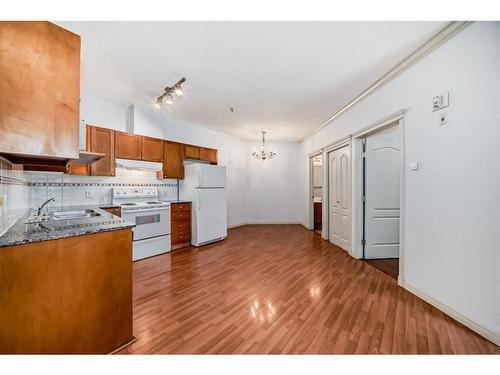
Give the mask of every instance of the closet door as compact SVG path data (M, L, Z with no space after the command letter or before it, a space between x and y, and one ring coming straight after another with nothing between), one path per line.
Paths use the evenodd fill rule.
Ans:
M400 195L400 169L401 165L400 150L400 135L398 125L366 138L365 181L365 236L366 242L364 254L366 259L387 258L399 258Z
M336 150L329 153L329 218L329 238L332 243L346 250L350 249L351 226L350 211L350 191L351 187L350 174L350 150L348 145L340 149Z

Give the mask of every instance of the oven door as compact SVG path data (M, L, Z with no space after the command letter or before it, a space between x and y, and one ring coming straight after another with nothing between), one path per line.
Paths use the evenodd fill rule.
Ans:
M136 241L149 238L170 234L170 208L162 208L160 209L149 209L127 210L122 210L122 219L132 222L136 225L133 229L133 240Z

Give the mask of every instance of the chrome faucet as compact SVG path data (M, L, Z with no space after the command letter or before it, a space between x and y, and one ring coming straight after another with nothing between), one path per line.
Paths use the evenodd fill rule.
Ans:
M37 216L40 216L43 209L46 205L52 201L55 201L55 198L51 198L47 200L44 203L37 207Z

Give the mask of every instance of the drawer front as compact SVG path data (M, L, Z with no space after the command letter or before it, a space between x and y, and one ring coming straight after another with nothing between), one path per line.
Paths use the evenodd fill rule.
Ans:
M191 234L189 233L172 233L171 236L171 240L172 244L184 243L185 242L190 242L191 238Z
M191 222L188 220L185 220L181 221L172 221L171 224L171 232L174 233L184 233L186 234L191 232Z
M182 211L176 212L172 211L171 214L171 220L174 221L184 221L188 220L189 221L191 217L191 213L190 212Z
M190 212L191 210L191 204L189 203L174 203L176 204L171 204L171 211L174 212L182 212L180 211Z

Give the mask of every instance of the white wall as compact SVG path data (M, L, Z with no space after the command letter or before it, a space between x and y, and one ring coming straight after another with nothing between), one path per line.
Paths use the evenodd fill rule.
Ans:
M248 223L299 223L299 208L298 204L299 198L299 146L297 143L285 142L271 142L273 147L278 150L278 156L270 160L263 161L252 158L248 161L248 178L247 189ZM249 156L253 147L260 148L261 144L257 143L249 143L246 152Z
M274 144L280 152L280 156L263 164L251 158L250 153L253 145L231 136L192 124L176 123L168 113L156 110L154 106L136 104L132 106L120 103L115 103L83 95L81 102L81 120L96 125L156 137L218 149L219 164L227 167L228 226L235 226L251 222L268 222L272 223L291 222L298 222L299 212L296 203L298 199L298 144L289 142Z
M301 145L301 222L308 223L307 192L308 154L331 142L335 141L400 110L406 110L404 122L405 134L405 179L406 191L404 225L404 282L429 296L487 330L500 341L500 232L497 227L500 221L500 154L497 149L500 138L500 113L497 108L500 95L500 23L479 22L469 27L371 96L332 122ZM431 111L432 97L445 91L450 91L450 106L443 111L449 115L448 125L438 126L439 113ZM420 162L421 170L413 171L407 167L410 161Z
M31 205L30 200L30 190L28 184L28 177L22 169L22 165L13 164L0 156L0 236L24 214Z

